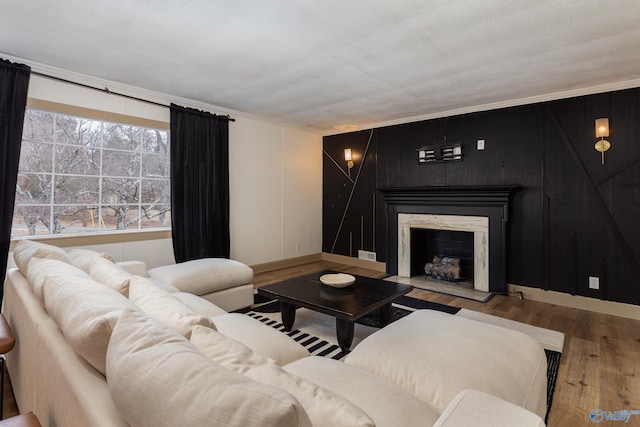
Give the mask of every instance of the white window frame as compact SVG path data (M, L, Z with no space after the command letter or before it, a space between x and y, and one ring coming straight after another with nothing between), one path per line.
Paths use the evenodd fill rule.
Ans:
M137 227L120 230L109 228L102 228L102 224L98 224L99 231L89 232L52 234L51 229L53 221L53 206L74 206L55 202L54 188L52 188L49 204L29 204L24 206L42 206L48 208L50 217L49 234L23 235L12 236L12 239L31 238L47 240L54 239L68 239L86 241L88 236L89 242L93 240L104 243L108 241L132 241L147 240L143 235L151 239L170 237L171 232L170 223L164 227L142 228L139 214ZM67 116L74 116L79 118L99 121L101 126L108 122L167 132L167 139L169 138L168 131L169 127L168 123L68 105L39 100L29 99L28 108L58 115ZM123 204L106 203L102 201L102 183L104 178L139 180L139 189L143 179L148 182L155 178L142 177L143 152L146 155L162 155L138 150L114 150L110 148L108 150L139 154L139 165L138 176L134 177L129 176L125 177L104 174L101 167L97 175L90 175L94 178L99 179L98 207L99 211L97 218L99 223L103 206L115 206ZM55 171L55 154L51 171L32 172L51 176L51 186L55 187L55 176L80 177L87 177L83 174L61 173ZM142 213L143 198L139 197L136 204L127 203L126 205L135 206ZM51 143L53 147L68 145L57 142L54 137L53 141L45 143ZM100 156L103 156L105 148L100 144ZM115 238L104 238L108 235L115 235ZM159 177L159 181L169 179ZM169 156L168 152L164 155Z

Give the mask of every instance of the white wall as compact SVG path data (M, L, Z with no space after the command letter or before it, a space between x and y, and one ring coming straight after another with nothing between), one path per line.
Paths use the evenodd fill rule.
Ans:
M317 135L268 123L249 122L237 117L237 121L230 130L231 247L231 257L252 265L322 252L322 138Z
M237 112L228 112L237 120L230 123L230 179L231 257L250 265L282 260L321 252L322 214L322 136L312 132L271 122ZM169 109L37 76L32 74L28 95L33 98L162 121L169 123ZM71 73L60 75L60 70L56 70L58 76L98 87L107 87L113 91L159 102L167 105L171 102L220 114L229 113L220 108L92 78ZM132 243L117 249L124 259L139 259L154 265L167 259L167 244L163 241L157 245ZM50 74L49 70L39 70L35 70Z

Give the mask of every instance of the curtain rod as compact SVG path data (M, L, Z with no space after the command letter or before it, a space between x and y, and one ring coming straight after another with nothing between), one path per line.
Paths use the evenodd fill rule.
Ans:
M133 96L116 92L110 91L107 87L101 88L81 83L58 77L35 71L31 71L31 74L37 75L46 78L70 84L98 91L105 93L122 97L146 103L166 108L170 108L170 106L160 103L154 101L148 100ZM222 117L226 117L230 121L235 122L235 119L227 115L216 115Z

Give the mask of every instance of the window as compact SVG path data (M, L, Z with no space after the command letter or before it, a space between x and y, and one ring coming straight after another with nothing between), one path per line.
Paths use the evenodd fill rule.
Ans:
M165 228L170 228L169 131L98 120L28 108L25 117L12 229L12 236L73 234Z

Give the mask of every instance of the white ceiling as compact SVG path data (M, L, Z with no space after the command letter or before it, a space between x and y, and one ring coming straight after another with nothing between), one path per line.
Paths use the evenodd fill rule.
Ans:
M517 100L535 99L612 85L640 86L640 0L277 0L134 0L115 2L108 0L0 0L0 53L41 64L288 123L324 131L347 125L364 126L454 111L481 109Z

